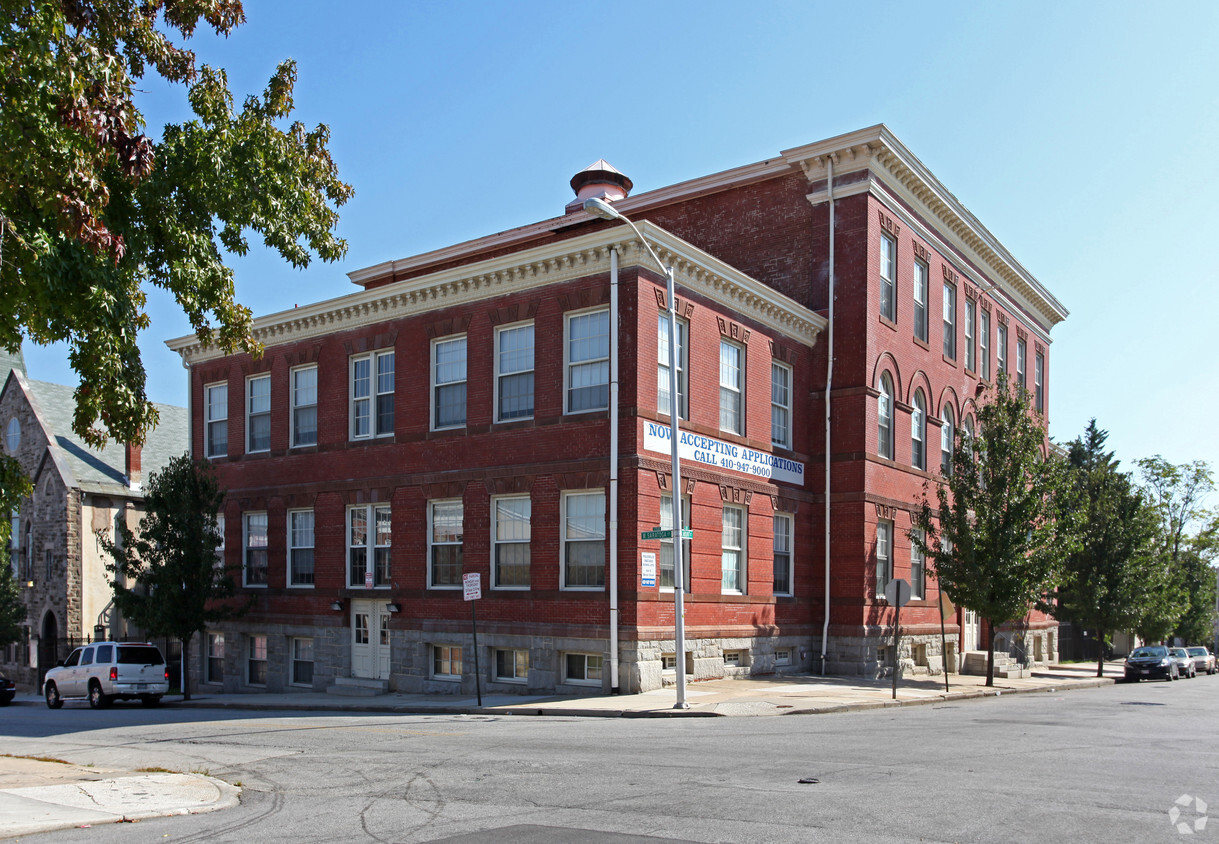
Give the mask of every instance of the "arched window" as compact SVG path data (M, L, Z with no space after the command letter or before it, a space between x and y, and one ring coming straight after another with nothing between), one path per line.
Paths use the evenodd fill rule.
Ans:
M941 473L946 477L951 475L953 453L954 449L954 429L955 425L954 414L951 403L945 402L942 413L941 438Z
M963 450L967 456L972 457L974 453L973 437L975 436L974 431L974 421L972 416L968 416L963 420L962 431L962 444Z
M7 425L6 434L6 446L10 455L15 455L20 445L21 435L21 426L19 421L16 417L12 417Z
M888 373L882 375L879 386L878 407L878 455L893 460L893 385Z
M926 421L926 402L922 390L919 389L915 391L911 416L911 457L913 466L920 469L926 469L925 425Z

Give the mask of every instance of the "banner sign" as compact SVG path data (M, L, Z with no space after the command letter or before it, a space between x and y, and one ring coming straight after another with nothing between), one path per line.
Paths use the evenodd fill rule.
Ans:
M680 429L678 451L680 459L693 461L710 467L738 472L743 474L800 485L804 483L804 464L739 445L704 436ZM647 451L667 455L671 453L671 428L667 425L643 419L644 435L643 447Z

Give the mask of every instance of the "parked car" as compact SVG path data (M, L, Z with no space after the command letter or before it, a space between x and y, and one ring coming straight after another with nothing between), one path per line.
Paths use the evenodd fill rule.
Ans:
M1212 675L1219 671L1216 664L1216 658L1206 647L1196 646L1185 649L1193 660L1196 672Z
M1179 675L1178 662L1172 658L1166 646L1143 646L1135 649L1125 661L1125 680L1136 682L1143 679L1161 678L1170 681L1178 679Z
M1180 678L1192 678L1196 676L1196 670L1192 659L1185 648L1174 647L1169 649L1170 657L1176 661Z
M7 706L14 699L16 691L14 682L0 674L0 706Z
M139 699L146 706L156 706L169 689L169 677L164 657L155 645L147 642L97 642L75 649L68 658L47 673L44 683L44 695L48 708L59 709L67 699L87 699L93 709L107 708L115 699Z

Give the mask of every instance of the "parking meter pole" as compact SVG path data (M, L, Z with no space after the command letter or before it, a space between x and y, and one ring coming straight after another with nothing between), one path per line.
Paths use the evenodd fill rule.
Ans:
M900 611L901 605L899 602L895 609L893 658L892 675L892 699L897 700L897 680L899 661L900 619Z
M949 694L948 663L948 654L946 648L945 614L944 609L942 588L939 584L937 576L937 589L939 596L937 603L939 607L939 613L941 617L941 658L945 681L945 693Z
M479 665L476 624L476 611L475 609L476 601L471 600L472 626L474 658L476 685L477 702L479 707L482 708L481 687L481 678Z

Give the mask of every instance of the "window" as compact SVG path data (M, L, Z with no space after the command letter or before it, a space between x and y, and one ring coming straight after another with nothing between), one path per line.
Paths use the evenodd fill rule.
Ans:
M742 650L726 650L722 652L722 661L726 666L739 667L743 664L744 656Z
M792 443L791 412L792 369L784 364L772 361L771 379L772 383L772 445L781 448L790 448Z
M881 238L880 263L880 315L892 322L896 322L896 240L890 236L882 233Z
M979 334L980 375L983 380L989 381L991 377L990 366L990 311L983 310L980 315Z
M997 369L999 373L1007 373L1007 327L1004 323L1000 322L996 324L996 349Z
M388 588L390 581L391 549L392 545L391 508L387 505L366 505L349 508L348 513L347 548L348 564L348 585L352 587L366 587L368 583L367 575L372 574L371 585L375 588Z
M267 514L263 513L248 513L244 514L243 583L247 586L266 586L268 575L268 529Z
M270 391L271 375L262 375L247 379L247 453L269 451L271 426L270 413L271 400Z
M500 681L519 682L526 682L529 668L529 652L525 650L518 650L496 649L495 654L495 679Z
M312 638L291 638L291 685L312 686L314 663L314 643Z
M956 360L956 339L955 316L956 288L951 284L945 282L943 290L943 355L952 360Z
M224 633L208 633L206 640L207 654L206 652L205 682L212 683L222 683L224 675Z
M315 581L314 552L314 510L296 510L288 512L289 528L288 542L289 558L288 586L313 586Z
M534 412L534 325L529 323L499 329L496 333L497 350L496 357L496 397L498 421L531 418Z
M434 341L432 345L432 395L433 413L432 426L434 430L461 427L466 424L467 370L466 353L466 336L456 338Z
M256 685L261 686L266 684L267 670L267 637L263 635L253 635L248 637L247 681L249 685Z
M316 445L318 440L318 417L317 366L309 366L291 370L291 441L293 447Z
M464 506L461 500L429 502L429 587L458 587L462 586L463 562L463 530Z
M964 329L965 337L965 366L967 370L976 371L975 331L976 315L976 301L967 298L965 310L965 325Z
M882 520L877 523L876 534L876 593L878 597L883 597L886 586L893 576L892 544L893 522L889 520Z
M929 273L927 264L917 260L914 265L913 293L914 309L914 336L926 344L928 340L928 321L927 300L929 287L928 282Z
M351 426L350 435L352 439L391 436L394 431L395 352L390 350L350 358L350 422Z
M528 588L530 584L531 501L529 496L493 498L494 524L493 529L494 587L499 588Z
M11 417L8 423L6 431L6 448L10 455L15 455L20 445L21 435L21 426L19 420L15 417Z
M886 372L880 379L878 402L878 454L882 457L893 459L893 386L889 376Z
M744 348L726 340L721 340L720 347L720 429L730 433L743 434L743 368Z
M659 578L660 588L671 590L675 588L674 549L673 540L661 540L659 555ZM673 501L672 494L662 494L660 501L659 525L662 530L673 530ZM692 544L690 540L682 539L682 550L683 591L688 593L691 589L690 571ZM690 498L683 495L681 504L682 508L682 528L690 527Z
M9 562L14 578L19 577L20 559L20 518L18 509L13 509L10 515Z
M432 678L459 680L463 672L462 658L463 654L462 647L449 645L435 645L432 649Z
M945 476L951 476L954 447L954 414L951 404L945 403L942 412L943 416L941 428L941 473Z
M925 596L925 556L912 539L911 548L911 571L910 576L911 598L917 600L922 600ZM914 530L919 539L923 538L922 530Z
M926 402L922 390L919 389L915 391L911 415L911 460L914 467L920 469L926 469L926 447L925 443L926 413Z
M54 573L54 552L50 549L44 549L44 577L48 583L53 579Z
M669 333L669 314L661 311L658 315L658 369L657 392L658 412L663 415L670 415ZM688 392L687 381L688 349L688 325L682 320L676 320L677 346L676 357L677 367L678 411L680 418L688 419Z
M789 648L781 648L774 651L774 662L776 666L790 666L792 663L792 650Z
M603 669L603 656L599 655L580 653L567 653L565 657L565 671L564 678L567 683L586 685L601 685Z
M606 502L604 490L588 492L565 492L561 500L561 540L563 564L563 588L581 588L602 589L605 583L606 528L605 524Z
M227 456L227 406L228 398L227 383L205 386L204 410L205 414L205 452L209 459Z
M215 517L215 529L219 539L219 543L216 549L215 564L215 569L219 571L223 571L225 567L225 517L223 513L218 513Z
M1044 354L1040 351L1035 352L1035 368L1034 372L1035 392L1035 408L1038 413L1044 413Z
M974 448L974 423L972 417L968 416L963 421L961 434L962 438L962 445L964 456L968 459L972 459Z
M745 536L744 527L745 521L743 508L734 506L724 506L722 517L722 592L736 594L745 592L744 549Z
M1021 389L1027 389L1026 370L1026 345L1025 340L1018 338L1016 344L1016 377L1017 383Z
M793 595L793 516L783 513L775 513L773 519L773 545L774 579L773 592L777 595Z
M34 574L33 553L32 526L27 522L25 534L24 577L27 581L32 581Z
M608 309L569 315L566 320L566 413L577 413L605 409L609 407L609 341L610 317Z

